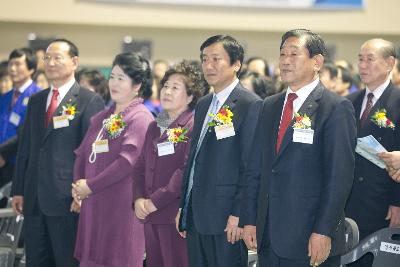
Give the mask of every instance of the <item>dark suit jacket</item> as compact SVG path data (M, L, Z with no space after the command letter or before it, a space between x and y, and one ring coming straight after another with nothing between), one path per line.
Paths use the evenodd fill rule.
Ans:
M381 169L361 156L356 153L356 163L354 184L346 207L346 216L353 218L358 224L362 237L376 231L389 225L389 221L385 220L388 210L389 205L400 206L400 185L392 180L385 169ZM364 137L372 134L388 151L400 150L400 90L390 83L376 103L371 109L369 118L379 109L386 109L388 118L392 120L395 125L395 129L385 128L380 128L373 122L369 119L362 128L358 125L358 137ZM358 123L359 121L362 103L366 90L353 93L348 97L352 102L354 106Z
M157 224L175 224L175 220L178 210L180 201L182 185L182 178L189 152L193 126L193 113L190 109L180 115L168 128L175 128L180 127L188 129L186 136L188 137L187 142L178 143L174 145L175 154L158 157L157 144L166 142L168 138L166 131L160 136L160 129L155 121L151 123L147 131L146 138L141 154L134 168L133 177L134 177L133 196L134 201L140 198L150 198L158 210L150 214L146 219L146 223Z
M356 141L356 127L353 107L347 99L340 97L325 89L320 82L315 89L311 92L299 111L301 115L307 114L311 120L311 127L314 131L313 144L309 144L293 142L293 129L290 125L286 132L278 155L275 151L277 137L285 96L284 92L265 99L253 148L252 159L246 172L247 184L245 200L243 206L241 224L246 225L256 225L257 231L258 250L269 243L278 256L290 259L307 259L308 243L311 233L316 233L332 237L332 246L331 255L339 254L341 246L344 242L344 206L352 185L354 166L354 152Z
M59 105L54 115L61 115L62 107L69 103L77 106L77 113L73 120L69 121L69 127L54 129L52 123L45 129L46 103L50 89L44 90L32 96L28 104L28 109L19 144L17 158L15 177L13 178L12 195L20 195L24 197L24 215L37 214L39 206L42 213L51 216L63 216L69 213L71 201L71 184L73 180L73 167L75 158L74 151L80 144L88 128L90 117L103 109L104 105L102 98L98 95L82 87L75 83Z
M240 216L240 204L242 197L242 188L244 180L244 172L249 156L252 142L262 101L254 94L243 88L239 83L234 89L224 104L230 108L233 113L233 123L236 135L217 141L214 129L208 129L196 158L194 159L201 129L213 96L211 93L199 101L195 111L193 137L189 157L184 176L181 207L185 207L185 198L187 191L191 166L196 160L189 209L192 213L196 229L201 234L223 234L229 215ZM182 210L180 230L187 229L182 220L187 215L187 210Z

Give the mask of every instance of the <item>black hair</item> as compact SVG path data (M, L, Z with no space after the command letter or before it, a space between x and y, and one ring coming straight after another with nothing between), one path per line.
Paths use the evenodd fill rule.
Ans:
M337 66L338 69L340 69L342 78L341 78L344 83L349 83L348 89L349 87L350 89L354 82L352 75L349 69L345 68L342 66Z
M205 48L216 43L221 43L228 54L230 59L230 64L232 65L237 61L238 61L242 64L243 63L244 55L244 50L242 46L237 40L232 37L228 35L216 35L211 37L210 37L205 41L204 41L200 47L201 56L201 60L202 60L203 52L204 48Z
M104 98L105 103L108 103L111 97L109 91L108 86L108 82L105 76L99 70L95 69L84 68L79 71L78 71L76 75L76 79L79 83L83 77L84 78L87 79L88 83L93 87L94 87L96 93L97 93Z
M280 46L281 50L286 40L291 37L304 38L305 40L305 48L308 50L310 59L316 55L320 55L319 54L325 57L327 55L327 51L325 43L321 36L318 34L306 29L295 29L288 31L282 36L282 40Z
M72 57L79 56L79 51L76 45L72 42L66 39L62 38L58 38L53 40L49 43L49 46L54 43L59 42L63 42L68 44L69 48L69 55Z
M35 54L33 50L29 48L17 48L19 49L15 49L10 53L9 58L9 62L11 59L18 58L25 56L25 61L27 66L29 70L33 70L35 73L37 66L37 59Z
M141 84L139 91L139 95L145 99L151 98L152 93L152 89L153 79L151 69L148 60L143 57L140 53L128 52L130 53L122 53L117 55L112 63L112 67L116 66L116 65L120 67L124 72L127 75L132 79L133 84Z
M270 74L269 65L266 59L265 59L261 57L255 56L257 57L253 57L249 58L246 62L247 66L248 67L251 62L257 60L259 60L263 62L264 64L264 75L270 77Z
M328 62L329 63L324 63L320 71L321 73L323 70L327 70L329 73L331 79L334 78L336 78L338 75L338 67L336 66L332 63Z
M250 79L253 87L254 93L258 95L261 99L265 99L268 96L270 96L276 93L276 88L273 82L266 79L260 74L255 72L247 71L240 73L239 78L240 80L249 79Z
M192 62L187 60L183 60L183 61L179 63L171 68L167 70L163 78L160 83L163 88L164 85L172 75L177 74L184 76L184 81L186 89L187 96L194 96L190 104L189 102L189 108L194 109L197 103L197 101L203 94L205 90L204 86L207 84L203 78L201 68L197 64L193 64Z
M2 78L9 75L8 70L8 61L1 61L0 64L0 78Z

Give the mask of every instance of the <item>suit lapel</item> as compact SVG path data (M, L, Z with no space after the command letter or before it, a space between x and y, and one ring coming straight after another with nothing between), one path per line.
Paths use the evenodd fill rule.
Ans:
M62 100L55 111L53 117L55 116L59 116L61 115L63 110L62 107L67 105L68 104L75 105L77 101L77 99L79 92L79 86L76 82L74 84ZM52 120L49 124L49 125L45 131L45 133L43 141L43 143L50 133L54 130L54 126ZM76 111L79 112L79 110Z
M318 102L322 95L324 89L321 84L318 84L316 88L311 92L299 110L298 113L302 115L306 114L308 117L312 118L312 116L318 108L319 105ZM278 153L277 158L281 155L293 138L293 134L294 130L293 130L292 126L294 122L294 117L291 123L287 129L284 136L280 149ZM315 127L312 123L312 129Z

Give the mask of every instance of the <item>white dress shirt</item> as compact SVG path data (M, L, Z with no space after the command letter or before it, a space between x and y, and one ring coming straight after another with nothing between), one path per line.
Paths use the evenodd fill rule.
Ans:
M59 105L65 96L75 83L75 79L74 78L58 88L59 94L57 98L58 105ZM47 110L50 104L53 93L53 89L54 87L53 84L47 98L46 109Z

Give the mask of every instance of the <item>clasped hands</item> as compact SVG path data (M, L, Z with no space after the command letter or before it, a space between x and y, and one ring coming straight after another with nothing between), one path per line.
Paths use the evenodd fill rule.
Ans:
M81 201L89 197L92 192L90 188L89 188L87 184L86 179L80 179L73 183L72 184L71 194L73 198L73 202L71 204L71 209L69 209L73 212L80 212Z
M134 204L135 213L138 218L143 220L151 213L157 211L157 209L151 199L140 198L136 200Z

